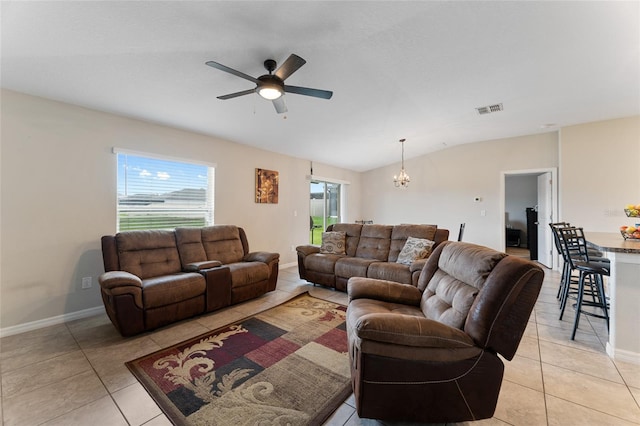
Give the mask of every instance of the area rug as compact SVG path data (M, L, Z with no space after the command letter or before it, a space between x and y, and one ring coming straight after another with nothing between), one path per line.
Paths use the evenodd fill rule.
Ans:
M346 306L316 298L304 293L280 305L245 319L127 363L126 365L173 423L179 425L321 425L351 393L350 374L345 323Z

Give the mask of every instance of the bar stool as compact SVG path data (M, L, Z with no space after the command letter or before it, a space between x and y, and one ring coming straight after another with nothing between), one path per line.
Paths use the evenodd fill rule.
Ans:
M583 229L574 227L557 228L563 243L562 247L570 266L570 271L577 271L579 275L575 306L576 314L571 339L574 340L579 323L580 315L583 314L605 319L608 331L609 325L608 303L604 289L603 276L610 276L610 269L608 263L591 261L589 255ZM569 286L565 286L563 290L560 320L562 317L569 294ZM584 310L587 306L599 308L603 311L602 315ZM585 294L591 296L591 300L584 300Z
M559 299L562 305L564 301L562 297L564 288L568 287L569 291L564 294L577 293L578 277L573 275L569 260L565 258L565 254L563 251L563 242L559 232L560 229L564 228L571 227L570 222L559 222L557 223L549 223L554 239L554 243L558 252L563 258L563 268L557 294L557 299ZM591 262L596 262L603 263L605 267L609 268L610 261L598 250L587 247L587 253ZM559 318L562 319L562 314Z
M569 262L565 259L562 246L563 242L559 233L559 229L562 228L570 227L570 224L567 222L560 222L556 223L549 223L554 239L554 243L558 252L563 258L563 268L556 298L560 300L564 286L570 286L572 283L567 281L572 279L572 276ZM577 279L574 283L577 284Z

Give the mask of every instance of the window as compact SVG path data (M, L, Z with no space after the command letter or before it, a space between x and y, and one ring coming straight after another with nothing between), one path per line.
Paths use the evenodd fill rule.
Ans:
M322 233L330 224L340 223L340 195L341 185L336 183L312 180L310 184L310 244L321 244Z
M205 165L144 156L116 150L118 167L117 176L117 231L149 229L172 229L179 226L198 227L214 224L213 204L214 180L214 167Z

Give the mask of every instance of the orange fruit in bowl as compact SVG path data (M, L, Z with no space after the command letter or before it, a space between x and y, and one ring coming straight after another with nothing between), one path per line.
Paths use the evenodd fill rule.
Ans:
M625 231L628 227L627 225L623 225L622 227L621 225L619 229L622 231Z
M633 238L638 239L640 239L640 231L637 231L632 234Z

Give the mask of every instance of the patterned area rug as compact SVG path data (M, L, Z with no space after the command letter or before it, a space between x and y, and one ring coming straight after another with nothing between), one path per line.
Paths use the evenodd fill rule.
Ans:
M321 425L351 393L350 375L345 324L346 306L315 298L305 293L261 313L157 352L126 363L128 367L172 422L177 425Z

